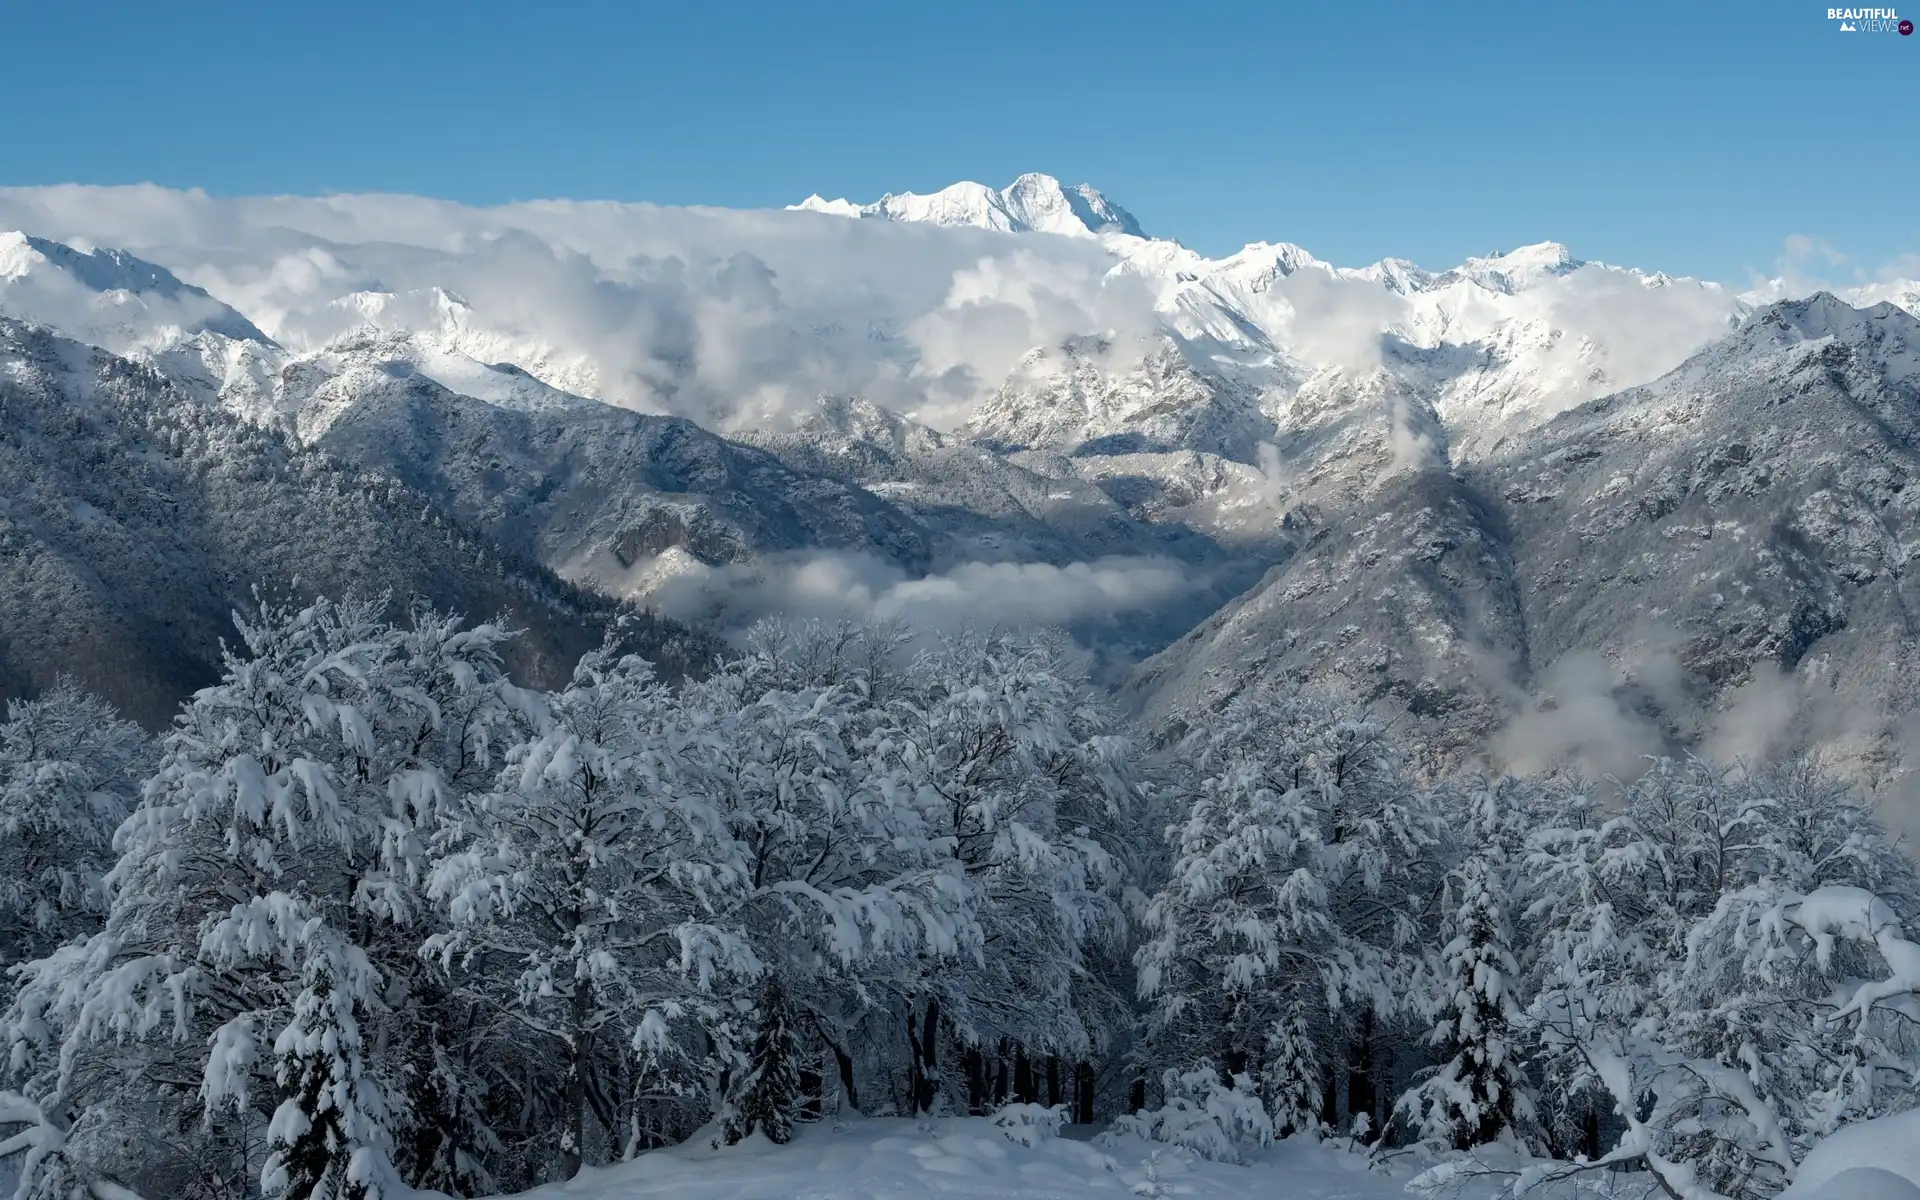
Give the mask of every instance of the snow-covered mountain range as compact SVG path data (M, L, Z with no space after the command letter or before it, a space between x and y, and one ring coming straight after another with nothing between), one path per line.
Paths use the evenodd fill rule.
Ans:
M1075 629L1155 712L1215 701L1264 671L1307 675L1407 711L1439 760L1492 750L1522 764L1570 751L1607 767L1661 746L1822 741L1877 780L1900 777L1917 662L1904 565L1911 546L1920 284L1887 282L1807 296L1783 280L1748 290L1578 259L1560 244L1529 245L1432 271L1398 259L1338 268L1289 243L1259 243L1217 260L1160 237L1095 189L1028 174L1003 190L970 183L863 204L814 196L782 212L549 202L479 209L409 197L217 198L153 189L0 189L0 262L0 403L39 413L0 499L0 530L61 570L69 592L112 593L131 560L100 557L50 512L120 522L102 501L152 448L129 431L84 473L33 465L82 451L46 407L96 412L100 378L115 379L115 421L154 408L274 432L290 453L393 484L521 583L639 602L720 631L768 611L862 610L924 623L1055 621ZM30 688L87 658L20 637L0 641L7 687ZM212 567L177 555L202 614L242 585L250 557ZM317 568L261 561L321 587L371 578L321 554ZM405 586L434 593L427 565Z

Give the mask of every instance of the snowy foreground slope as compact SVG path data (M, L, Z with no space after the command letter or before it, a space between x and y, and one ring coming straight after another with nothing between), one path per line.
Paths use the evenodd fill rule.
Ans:
M585 1171L573 1181L522 1192L517 1200L1075 1200L1106 1197L1187 1197L1223 1200L1406 1200L1415 1195L1440 1195L1455 1200L1488 1200L1505 1192L1506 1180L1474 1180L1428 1192L1406 1166L1370 1165L1367 1154L1346 1149L1344 1143L1290 1139L1258 1152L1244 1165L1222 1164L1130 1137L1087 1141L1069 1137L1042 1138L1027 1146L1011 1140L987 1118L856 1119L803 1128L793 1143L779 1147L759 1138L717 1150L701 1139L646 1154L627 1164ZM1808 1154L1800 1180L1780 1200L1915 1200L1920 1197L1920 1111L1848 1126ZM1601 1178L1583 1194L1636 1197L1659 1191L1644 1174L1630 1173ZM1570 1194L1564 1186L1545 1185L1534 1195L1557 1198Z
M1245 1166L1209 1162L1175 1149L1127 1137L1107 1146L1066 1137L1041 1138L1030 1147L1011 1141L985 1117L922 1120L857 1119L803 1128L796 1140L783 1148L758 1138L716 1152L699 1140L647 1154L630 1163L586 1172L572 1182L523 1192L521 1200L922 1200L1067 1200L1154 1195L1249 1200L1389 1200L1404 1198L1407 1175L1368 1171L1366 1156L1299 1141L1277 1144ZM1147 1174L1149 1161L1163 1191L1155 1192ZM1479 1200L1490 1188L1468 1194Z

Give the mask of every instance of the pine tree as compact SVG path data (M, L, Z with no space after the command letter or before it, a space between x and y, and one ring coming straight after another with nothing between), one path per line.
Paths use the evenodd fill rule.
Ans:
M1304 1014L1297 1009L1273 1021L1268 1034L1261 1082L1277 1133L1283 1135L1311 1130L1319 1126L1323 1068Z
M268 1127L269 1156L262 1178L263 1192L280 1200L379 1200L383 1193L387 1122L382 1091L368 1079L360 1023L366 1007L362 998L375 982L369 966L353 952L339 947L317 947L309 953L305 987L294 1002L292 1018L276 1040L277 1080L287 1093Z
M1415 1120L1423 1139L1439 1141L1461 1150L1494 1141L1503 1134L1519 1135L1534 1118L1531 1082L1526 1073L1514 1024L1518 1009L1511 990L1518 977L1506 896L1504 855L1496 842L1474 849L1448 879L1448 919L1443 929L1451 936L1438 955L1435 1024L1427 1040L1446 1060L1400 1100L1399 1108Z
M757 1130L774 1143L790 1142L801 1104L799 1065L801 1049L784 992L776 976L769 976L760 993L758 1009L758 1026L750 1052L748 1069L742 1081L727 1129L726 1140L733 1144Z

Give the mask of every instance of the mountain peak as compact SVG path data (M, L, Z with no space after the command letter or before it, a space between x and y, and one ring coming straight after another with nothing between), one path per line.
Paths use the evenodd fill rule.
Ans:
M1510 269L1522 267L1542 267L1550 269L1573 265L1577 262L1565 245L1550 241L1521 246L1511 251L1503 252L1497 251L1485 258L1468 260L1487 266L1496 266Z
M1859 345L1880 344L1892 336L1900 359L1914 358L1920 344L1920 320L1899 306L1887 301L1856 306L1824 289L1806 297L1776 301L1752 313L1741 326L1742 333L1765 344L1777 345L1828 339Z
M860 207L845 199L829 200L814 192L798 204L788 206L788 211L808 211L840 216L857 218L862 215Z
M1547 280L1577 270L1586 264L1574 257L1565 245L1553 241L1520 246L1510 251L1494 251L1491 255L1469 258L1462 265L1440 278L1463 277L1491 290L1511 294Z
M967 226L1014 233L1041 232L1086 237L1107 234L1146 237L1133 215L1087 184L1063 186L1057 178L1039 173L1026 173L1002 190L971 181L958 182L932 194L888 193L875 203L860 205L845 199L828 199L815 194L788 209L857 218L870 218L951 226Z
M118 352L137 346L171 342L204 331L235 339L267 343L271 340L246 318L199 287L184 282L167 269L117 249L95 248L87 250L17 231L0 232L0 312L69 331L89 331L94 341Z

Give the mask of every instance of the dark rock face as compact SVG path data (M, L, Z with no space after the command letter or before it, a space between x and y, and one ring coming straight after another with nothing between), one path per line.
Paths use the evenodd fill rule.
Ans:
M151 369L14 322L0 321L0 679L7 693L33 692L70 673L148 725L164 724L184 696L217 677L222 640L233 641L232 613L250 608L255 584L273 595L387 595L398 613L416 599L481 620L500 615L522 632L514 650L516 674L533 683L563 679L580 653L598 642L615 608L454 518L419 491L194 402ZM643 618L635 634L674 670L708 661L714 647L690 632Z

